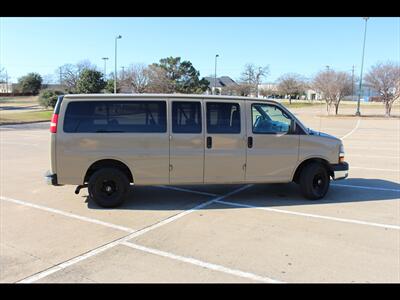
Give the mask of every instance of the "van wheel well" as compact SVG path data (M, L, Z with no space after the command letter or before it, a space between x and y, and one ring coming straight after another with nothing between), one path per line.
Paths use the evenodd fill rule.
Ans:
M313 162L316 162L321 164L325 167L328 172L329 176L333 176L334 175L329 163L329 162L323 159L319 158L312 158L306 160L299 165L296 170L292 181L296 183L299 183L299 177L301 173L305 166Z
M131 172L128 166L121 162L117 160L109 159L103 159L105 160L101 160L97 161L90 166L87 171L84 178L84 183L88 182L92 174L96 172L98 170L102 168L108 168L106 167L116 168L122 171L127 177L130 183L133 183L133 177Z

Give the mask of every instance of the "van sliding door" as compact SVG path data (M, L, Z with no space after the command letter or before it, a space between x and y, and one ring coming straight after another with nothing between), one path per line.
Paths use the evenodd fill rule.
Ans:
M173 184L203 183L204 149L204 126L201 100L185 99L175 99L170 102L170 146L170 183Z
M210 99L204 101L205 105L206 119L204 182L207 183L240 183L244 181L245 177L246 150L245 143L245 106L243 101L221 100L218 101Z

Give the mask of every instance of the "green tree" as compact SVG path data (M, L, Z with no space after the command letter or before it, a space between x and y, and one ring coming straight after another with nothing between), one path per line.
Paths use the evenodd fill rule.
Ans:
M114 79L109 79L106 83L105 88L104 88L107 93L114 93ZM117 93L118 93L120 89L119 88L117 84Z
M40 94L39 95L39 104L44 107L46 108L50 107L54 108L58 99L58 96L63 94L64 93L60 91L50 90L42 90Z
M36 73L28 73L28 74L18 79L18 90L23 93L31 93L35 95L40 91L42 84L42 78L40 74Z
M76 92L79 93L100 93L106 86L106 82L103 78L103 74L100 72L95 70L89 69L84 69L79 75L79 79L78 77Z
M160 59L159 64L156 63L152 66L158 67L162 69L166 72L166 83L168 87L168 92L173 93L173 92L182 93L201 93L205 92L208 86L209 82L205 79L199 79L200 73L195 69L190 61L181 61L181 57L169 57L167 58Z

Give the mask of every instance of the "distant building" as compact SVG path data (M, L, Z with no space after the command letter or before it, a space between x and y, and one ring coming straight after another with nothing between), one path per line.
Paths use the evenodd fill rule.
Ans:
M0 93L5 94L11 94L13 91L13 84L11 83L0 83Z
M220 76L222 77L217 77L215 82L215 77L205 77L206 80L210 82L208 88L205 93L208 94L220 94L218 95L224 94L224 89L227 90L233 86L237 86L237 83L232 79L228 76Z
M258 93L257 97L262 98L276 98L274 97L278 94L277 85L276 83L264 83L258 85Z
M287 98L287 94L285 97L278 95L278 84L276 83L264 83L259 85L258 86L258 97L265 98L265 97L270 98ZM316 90L310 89L306 89L304 95L300 96L299 99L308 100L321 100L322 98L322 94L315 91ZM267 93L269 95L266 95L266 91Z
M18 92L18 84L16 83L0 83L0 94L4 94L15 95L21 94L22 93ZM63 92L65 92L65 86L58 84L42 84L41 90L42 89L47 89L55 91L55 90Z
M307 89L305 92L305 100L309 100L313 101L314 100L322 100L322 95L323 97L322 93L320 93L312 89Z

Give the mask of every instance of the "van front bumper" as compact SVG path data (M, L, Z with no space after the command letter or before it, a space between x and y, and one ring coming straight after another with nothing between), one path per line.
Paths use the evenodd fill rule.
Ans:
M348 177L349 165L347 162L342 162L344 163L336 164L331 164L331 168L333 175L333 179L336 180L344 179Z
M57 174L53 174L49 171L48 170L44 176L45 180L48 185L59 186L57 178Z

